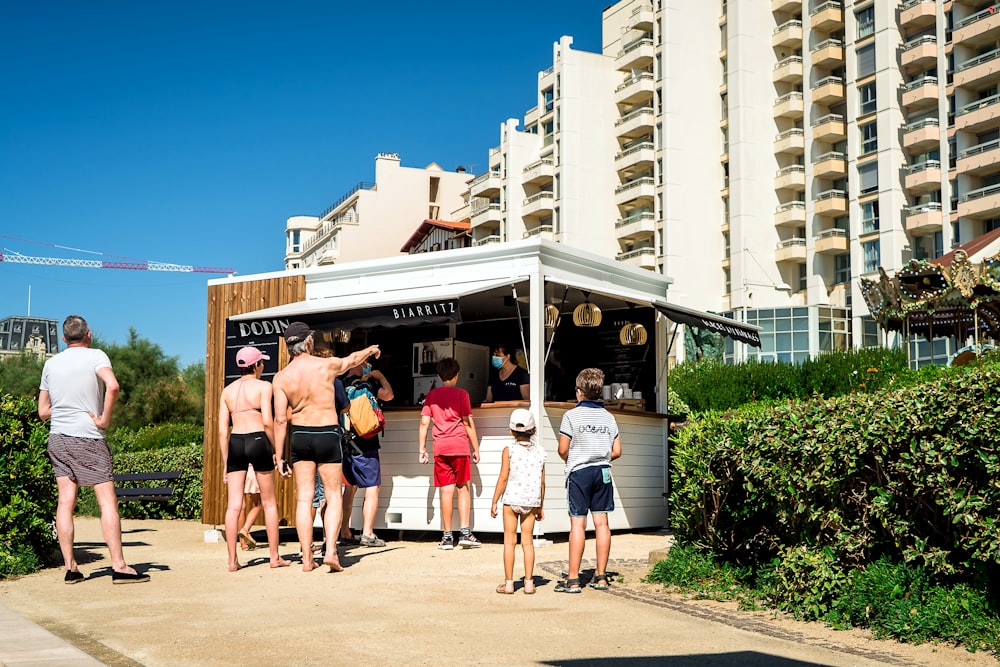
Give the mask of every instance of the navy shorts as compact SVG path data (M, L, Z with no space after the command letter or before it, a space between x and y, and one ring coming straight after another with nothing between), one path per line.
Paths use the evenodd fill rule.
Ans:
M343 464L343 476L348 484L362 488L381 486L380 462L378 449L370 449L359 454L345 457Z
M255 472L266 473L274 470L273 448L264 431L244 434L230 434L226 472L246 471L249 465L253 465Z
M586 517L589 512L595 514L612 512L614 508L613 485L610 466L591 466L575 470L570 473L566 481L568 512L571 517Z

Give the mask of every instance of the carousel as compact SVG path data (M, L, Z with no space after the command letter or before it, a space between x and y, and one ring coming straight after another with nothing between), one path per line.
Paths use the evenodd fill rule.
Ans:
M953 339L959 349L951 358L949 365L960 365L975 360L983 351L994 348L994 343L1000 336L1000 252L977 264L971 261L967 252L959 249L946 262L944 257L935 262L912 260L891 279L880 266L880 280L861 279L861 291L872 316L885 332L897 332L903 336L909 354L911 338L920 336L931 342L937 338L946 337Z

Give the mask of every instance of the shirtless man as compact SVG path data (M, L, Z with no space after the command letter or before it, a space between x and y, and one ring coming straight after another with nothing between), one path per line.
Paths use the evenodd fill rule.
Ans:
M296 485L296 503L295 524L301 547L303 572L315 569L311 548L313 525L310 519L316 472L318 471L328 499L324 519L326 550L323 561L333 571L343 571L336 550L336 539L342 516L342 504L333 500L340 497L342 486L342 448L338 414L335 407L334 381L338 376L372 356L379 358L380 350L376 344L355 352L345 358L312 356L314 344L312 330L303 322L292 322L285 329L284 338L292 359L272 380L275 412L275 439L279 471L286 465L283 459L286 434L290 432L290 459Z

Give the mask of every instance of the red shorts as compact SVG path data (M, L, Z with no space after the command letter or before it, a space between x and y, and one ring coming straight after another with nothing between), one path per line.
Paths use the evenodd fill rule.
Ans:
M440 456L434 455L434 487L441 487L451 485L461 485L467 483L471 477L470 463L471 457L468 455Z

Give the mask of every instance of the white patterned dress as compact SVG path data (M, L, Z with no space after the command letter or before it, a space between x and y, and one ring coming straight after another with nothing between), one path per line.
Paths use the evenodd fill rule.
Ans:
M515 513L524 513L541 505L542 482L546 457L545 449L532 441L525 442L513 441L508 446L510 457L510 469L508 479L502 498L502 504L511 506Z

